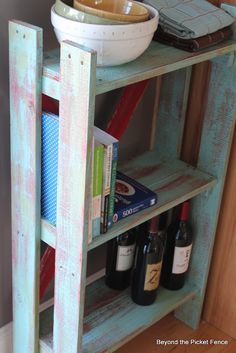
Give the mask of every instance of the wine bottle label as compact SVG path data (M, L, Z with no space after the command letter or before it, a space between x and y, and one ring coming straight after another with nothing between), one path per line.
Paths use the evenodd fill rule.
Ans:
M184 247L175 247L174 254L172 270L173 275L174 274L180 274L184 273L188 270L190 255L191 255L192 243L191 245Z
M118 246L117 254L116 267L116 271L125 271L131 269L133 262L134 255L135 249L135 244L131 244L133 245L123 246Z
M159 284L160 278L160 274L161 270L162 262L158 262L160 263L152 264L148 264L147 266L144 285L144 290L147 291L151 291L157 289Z

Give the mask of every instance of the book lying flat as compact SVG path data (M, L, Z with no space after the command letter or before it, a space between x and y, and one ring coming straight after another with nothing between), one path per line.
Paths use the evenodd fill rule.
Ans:
M116 186L115 193L115 203L113 221L114 223L122 219L140 211L144 209L152 206L157 203L157 194L145 186L133 179L122 173L118 171L117 172Z

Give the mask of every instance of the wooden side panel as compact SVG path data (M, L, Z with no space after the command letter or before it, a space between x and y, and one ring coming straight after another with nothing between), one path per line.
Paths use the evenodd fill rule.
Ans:
M235 340L236 336L235 328L236 326L236 308L235 304L236 284L233 279L235 275L236 243L235 244L236 220L235 212L236 200L236 190L235 186L236 170L236 130L235 130L225 185L224 192L219 219L212 261L207 290L203 317L212 324L231 335ZM236 5L236 0L228 1L223 1L235 5Z
M235 275L236 257L236 214L235 210L236 206L236 190L235 186L236 174L236 130L235 130L226 181L217 230L216 241L214 248L213 256L207 289L204 312L203 316L205 320L227 333L235 339L236 339L236 333L235 329L236 325L236 308L235 304L236 290L236 283L234 279Z
M199 288L199 294L195 300L187 304L177 311L177 317L194 327L198 325L201 313L201 309L204 296L209 267L214 239L225 176L235 120L236 90L235 80L236 72L236 66L228 66L229 61L227 56L213 60L212 73L210 82L208 103L203 128L198 163L198 168L207 172L213 175L217 178L217 182L214 188L207 193L199 196L194 199L192 205L193 214L192 221L195 236L188 282L196 284Z
M163 76L162 83L162 87L160 95L160 103L157 121L156 143L155 147L158 153L161 158L178 158L180 154L183 132L185 121L191 74L191 67L173 72Z
M76 353L80 351L82 333L82 329L86 267L88 234L89 210L91 195L90 189L91 179L92 144L94 116L96 68L96 53L66 41L61 48L61 90L60 111L59 150L58 193L56 259L55 282L54 342L54 353Z
M42 29L15 21L10 23L9 29L10 49L10 91L11 127L11 160L12 204L12 238L13 272L13 313L14 317L13 330L13 353L38 353L38 334L39 275L40 237L41 214L40 209L40 152L41 89L42 57Z
M197 163L200 144L202 127L208 98L208 92L211 69L211 62L207 61L196 65L195 64L192 70L191 82L190 87L188 105L186 115L186 121L184 129L183 141L181 149L181 159L190 164L196 166Z

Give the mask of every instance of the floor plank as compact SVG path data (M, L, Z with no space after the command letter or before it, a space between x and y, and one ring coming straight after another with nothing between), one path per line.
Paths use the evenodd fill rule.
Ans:
M198 330L193 330L178 320L177 321L172 314L167 316L116 351L116 353L169 353L167 352L177 353L232 353L236 352L236 341L226 334L214 327L203 321L202 321ZM217 343L209 340L222 341L221 344Z

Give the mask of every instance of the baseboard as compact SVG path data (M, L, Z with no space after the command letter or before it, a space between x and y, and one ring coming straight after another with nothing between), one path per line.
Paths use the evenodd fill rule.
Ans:
M12 353L12 323L10 323L0 328L0 352L3 353Z
M12 323L10 323L0 328L0 353L12 353ZM105 272L105 269L102 269L87 278L86 285L88 285L95 281L104 276ZM40 311L44 311L47 308L53 305L53 298L51 298L51 299L44 303L40 305Z

